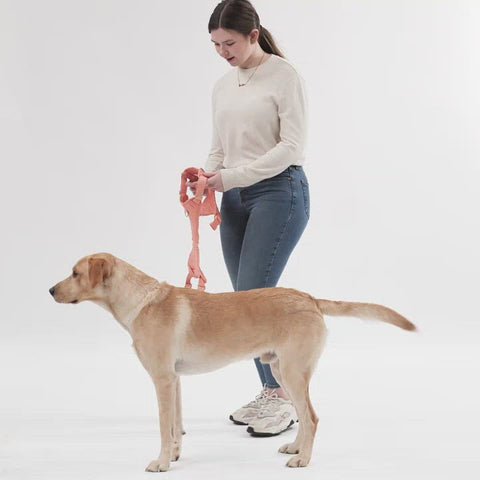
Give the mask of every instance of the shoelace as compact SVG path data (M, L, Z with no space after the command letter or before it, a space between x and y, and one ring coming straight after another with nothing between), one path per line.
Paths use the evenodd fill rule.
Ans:
M263 389L262 392L257 395L256 395L255 399L251 401L242 408L256 407L258 405L262 405L262 404L265 400L267 396L267 392L266 389Z
M287 402L286 400L282 399L278 396L276 392L271 392L270 394L266 394L266 398L262 403L262 405L258 414L259 417L268 416L275 413L275 411L278 407L278 400L281 400L283 402Z

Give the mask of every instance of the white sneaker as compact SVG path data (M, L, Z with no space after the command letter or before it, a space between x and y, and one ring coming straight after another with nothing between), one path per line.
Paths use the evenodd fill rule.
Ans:
M277 394L273 392L262 401L261 408L256 410L256 416L250 420L247 430L252 436L259 436L264 437L278 435L293 425L298 419L293 403L289 400L279 398Z
M256 417L267 397L267 391L265 386L260 393L252 401L233 412L228 418L236 424L243 425L248 425L251 420Z

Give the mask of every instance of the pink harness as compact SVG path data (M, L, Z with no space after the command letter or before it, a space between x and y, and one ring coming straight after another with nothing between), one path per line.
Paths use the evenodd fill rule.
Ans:
M190 220L192 233L192 250L188 259L188 273L184 287L192 288L191 278L198 278L198 290L205 290L206 277L200 268L199 247L199 217L206 215L214 215L214 219L209 225L215 230L221 222L221 217L215 199L215 191L212 189L206 189L207 179L204 175L204 170L200 168L191 167L184 170L181 176L180 197L180 201L184 208L186 213ZM187 196L187 182L197 182L195 196L190 198ZM207 190L206 197L202 200L205 190Z

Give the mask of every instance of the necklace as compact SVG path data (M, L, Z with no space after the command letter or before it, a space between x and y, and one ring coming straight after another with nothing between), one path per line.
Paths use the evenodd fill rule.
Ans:
M256 67L254 71L252 73L244 83L240 83L239 74L239 67L237 70L237 74L238 86L241 87L245 86L250 80L253 76L258 68L261 64L265 55L265 52L264 52L261 59L259 63Z

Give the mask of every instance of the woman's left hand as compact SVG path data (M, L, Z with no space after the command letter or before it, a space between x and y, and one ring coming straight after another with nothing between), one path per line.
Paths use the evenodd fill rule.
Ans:
M224 188L220 171L216 171L218 172L205 172L204 174L208 179L207 184L207 188L212 189L216 191L223 192Z

